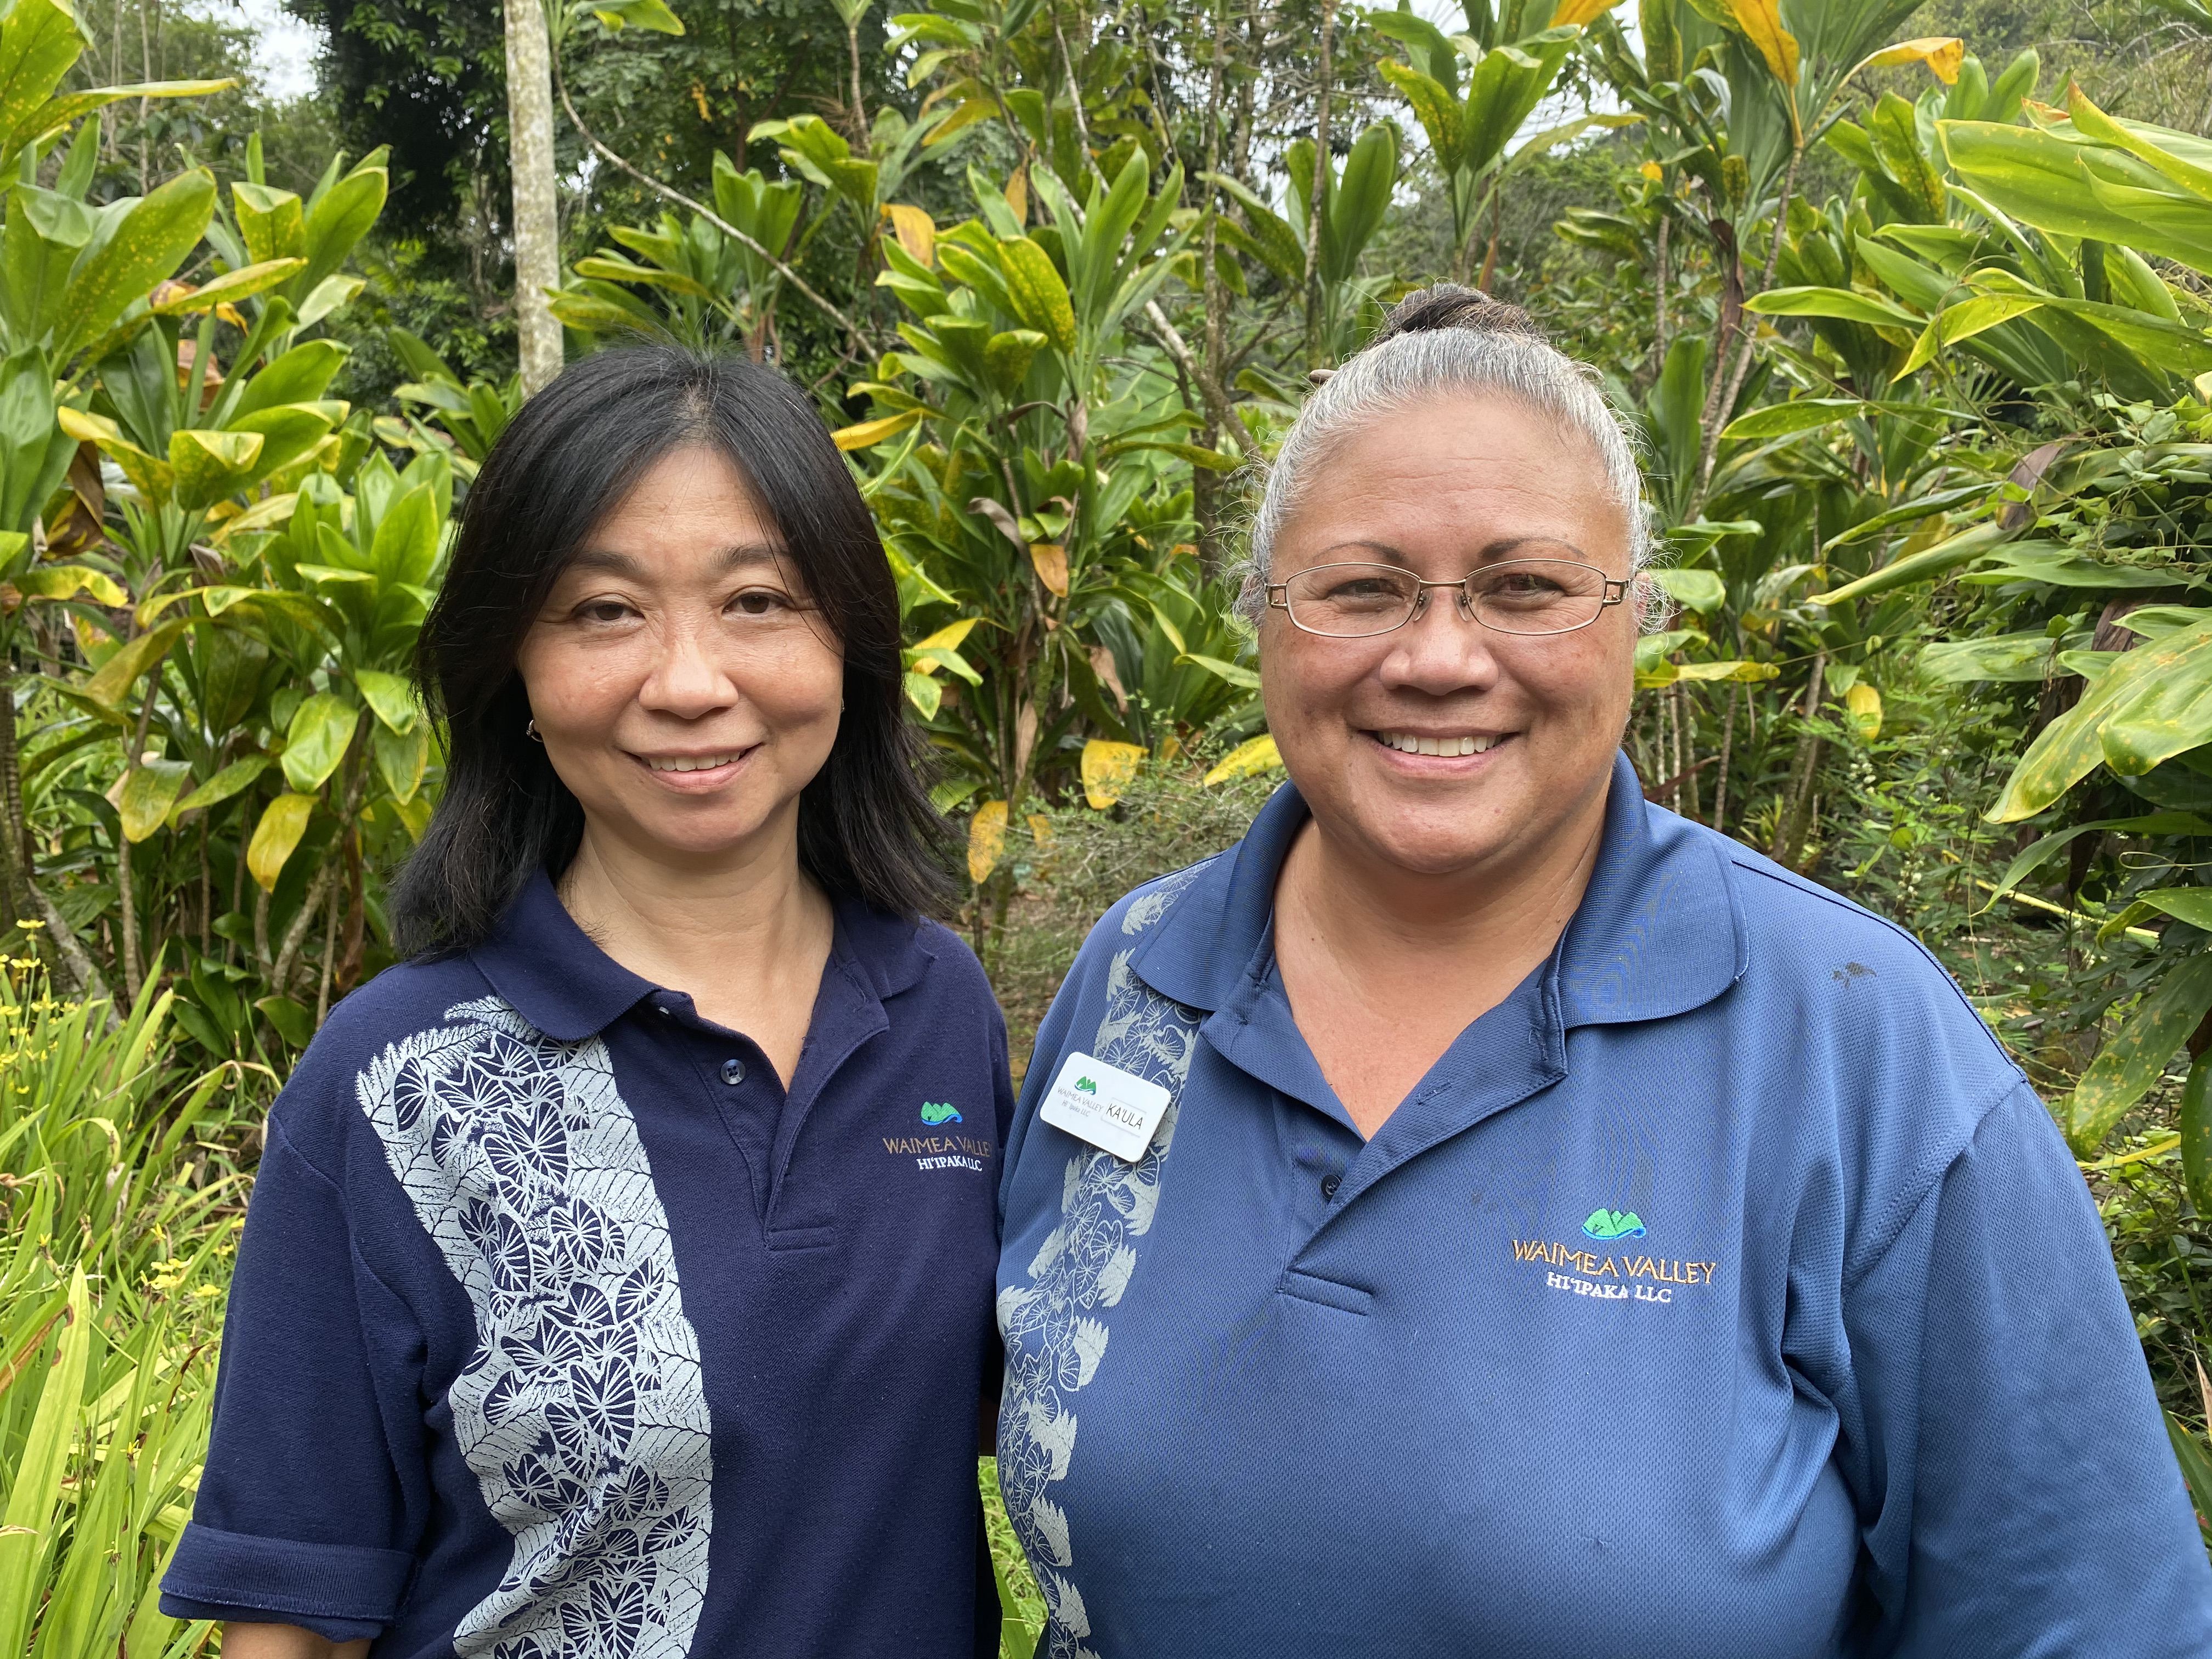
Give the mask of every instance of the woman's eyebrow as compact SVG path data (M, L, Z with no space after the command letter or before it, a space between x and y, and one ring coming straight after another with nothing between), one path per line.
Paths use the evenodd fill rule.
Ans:
M611 549L598 548L580 551L571 562L572 568L596 570L641 580L650 574L643 563L632 556ZM715 556L718 574L761 564L775 565L781 550L773 544L763 543L744 543L730 545Z

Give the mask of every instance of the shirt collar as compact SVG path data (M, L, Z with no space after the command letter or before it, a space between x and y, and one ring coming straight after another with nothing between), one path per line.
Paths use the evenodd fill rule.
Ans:
M1555 993L1565 1027L1658 1019L1698 1007L1726 990L1748 966L1748 941L1730 873L1726 841L1646 801L1632 767L1623 753L1614 759L1598 858L1585 894L1553 957ZM1275 880L1291 842L1310 813L1293 784L1277 789L1238 845L1204 865L1158 924L1146 932L1130 955L1130 967L1149 987L1188 1007L1214 1011L1237 1000L1240 981L1258 983L1272 963L1271 921Z
M580 927L562 902L543 869L534 872L490 938L470 951L470 957L499 994L533 1026L557 1042L578 1042L602 1031L641 1000L663 989L614 961ZM913 987L934 958L927 928L848 898L837 901L831 960L882 1000Z

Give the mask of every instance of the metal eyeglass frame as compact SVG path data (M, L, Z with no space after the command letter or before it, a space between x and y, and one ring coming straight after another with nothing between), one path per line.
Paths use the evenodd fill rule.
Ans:
M1624 603L1632 580L1607 577L1601 568L1579 561L1545 558L1501 561L1481 568L1453 582L1423 581L1415 572L1374 561L1335 562L1297 573L1304 575L1334 568L1355 568L1395 571L1413 579L1417 590L1412 607L1401 621L1366 634L1346 635L1330 634L1306 626L1298 620L1287 599L1287 582L1264 586L1267 606L1283 610L1293 627L1315 637L1338 639L1377 638L1417 621L1425 611L1431 590L1450 589L1459 592L1461 611L1480 626L1515 637L1552 637L1593 626L1606 608ZM1598 611L1583 622L1564 629L1524 631L1498 627L1483 617L1468 586L1476 576L1490 572L1533 563L1573 564L1599 575L1604 587Z

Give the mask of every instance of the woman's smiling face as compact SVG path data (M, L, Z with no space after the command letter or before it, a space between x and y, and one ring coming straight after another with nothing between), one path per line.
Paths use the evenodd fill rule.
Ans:
M1425 612L1396 630L1364 638L1321 637L1298 630L1281 608L1268 609L1260 635L1263 692L1271 731L1315 819L1346 851L1415 875L1510 873L1601 800L1632 699L1636 610L1633 587L1588 627L1564 634L1516 636L1471 621L1449 590L1431 590ZM1497 398L1450 395L1377 420L1350 434L1318 463L1273 550L1272 583L1321 565L1358 560L1401 567L1431 582L1453 582L1487 565L1528 554L1534 543L1565 544L1609 579L1632 580L1627 519L1590 444L1520 405Z
M554 769L583 807L592 833L607 835L649 858L713 861L762 834L781 834L803 789L825 764L839 729L843 657L823 617L811 605L774 526L737 468L717 451L687 446L664 456L600 522L556 582L518 657L534 721Z

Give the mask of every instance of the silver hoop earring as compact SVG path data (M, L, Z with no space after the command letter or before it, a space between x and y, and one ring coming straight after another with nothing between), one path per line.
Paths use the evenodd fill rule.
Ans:
M544 741L536 726L534 717L526 721L526 735L532 740L542 745Z

